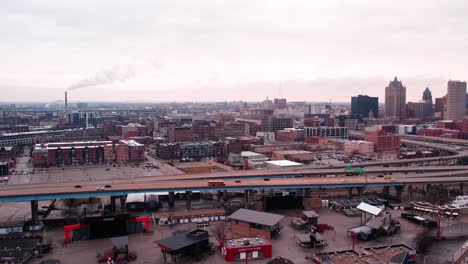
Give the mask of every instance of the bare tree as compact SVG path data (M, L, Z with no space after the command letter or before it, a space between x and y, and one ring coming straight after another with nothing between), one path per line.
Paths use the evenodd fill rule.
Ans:
M210 229L215 239L219 242L221 242L225 240L229 231L229 227L228 222L224 221L221 222L211 228Z

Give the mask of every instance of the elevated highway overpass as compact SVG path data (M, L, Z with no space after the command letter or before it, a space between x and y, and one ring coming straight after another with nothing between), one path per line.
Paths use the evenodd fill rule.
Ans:
M0 202L8 202L78 198L106 196L119 196L133 193L156 192L212 191L227 190L275 189L320 189L372 187L379 187L402 186L413 184L445 184L468 183L468 170L464 171L456 172L448 176L446 172L435 172L424 176L420 174L401 177L386 178L361 176L347 177L346 176L329 178L323 177L284 178L262 179L248 179L236 180L234 179L224 180L224 186L208 186L208 180L170 180L134 181L134 179L127 179L114 182L111 187L101 191L96 191L96 187L102 187L101 182L88 182L82 185L78 188L71 184L42 184L33 186L24 186L16 185L3 187L0 192Z

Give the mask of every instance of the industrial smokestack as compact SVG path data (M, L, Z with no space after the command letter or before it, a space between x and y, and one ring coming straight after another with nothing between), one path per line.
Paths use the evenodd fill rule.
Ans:
M67 91L65 91L65 114L67 114L68 110L68 106L67 95Z

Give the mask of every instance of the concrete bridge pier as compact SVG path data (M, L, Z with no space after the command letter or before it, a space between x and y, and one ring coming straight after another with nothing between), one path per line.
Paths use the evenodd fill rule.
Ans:
M111 204L110 202L111 211L114 212L116 211L116 198L118 197L114 196L109 197L111 198Z
M426 200L430 200L429 199L431 195L431 193L432 185L430 184L426 184Z
M412 185L408 185L408 198L411 202L412 200L412 196L413 186Z
M465 194L465 183L460 183L459 185L459 189L461 193Z
M312 190L311 188L304 188L303 191L303 198L309 198L311 196Z
M121 211L125 211L126 207L126 203L127 195L122 195L124 196L119 196L120 203L121 209Z
M244 193L245 203L245 207L247 210L249 203L253 201L254 191L255 190L245 190Z
M358 197L361 197L365 190L365 187L356 187L357 191Z
M248 208L249 198L249 190L244 190L244 196L245 208Z
M33 200L32 202L31 200L31 211L32 221L34 225L38 224L38 202L37 200Z
M174 199L175 193L173 192L169 192L168 197L168 203L169 207L174 207Z
M191 202L192 195L192 191L188 191L184 194L186 194L186 209L187 211L191 211L192 209L192 200Z
M353 194L353 187L349 187L351 188L348 188L348 198L352 198Z
M383 191L383 192L385 199L389 199L390 194L389 190L390 192L390 187L388 186L384 186Z
M395 186L396 194L396 198L400 203L401 201L401 195L404 188L404 186Z

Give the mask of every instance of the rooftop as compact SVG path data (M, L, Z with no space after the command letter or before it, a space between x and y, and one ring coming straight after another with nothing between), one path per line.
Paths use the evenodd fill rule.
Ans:
M363 202L361 202L357 207L358 209L376 216L377 215L383 210L379 208Z
M250 151L242 151L241 154L242 157L252 157L265 156L262 154Z
M230 219L238 220L251 223L264 225L267 226L273 226L277 224L280 220L284 218L284 216L275 214L257 211L245 209L240 208L242 209L239 209L229 216Z
M161 247L171 251L176 251L192 245L209 239L207 231L197 229L189 232L185 232L171 237L155 241L153 242L157 244Z
M268 161L265 163L283 167L296 166L300 166L304 164L288 160L274 160L272 161Z
M315 211L311 210L309 211L303 211L303 214L308 218L318 218L319 216Z
M274 153L283 154L285 155L290 154L313 154L312 152L303 150L283 150L281 151L274 151Z
M246 238L232 239L226 240L225 239L224 244L226 248L236 248L247 247L265 245L271 245L270 241L268 239L261 237L257 237L255 238Z

